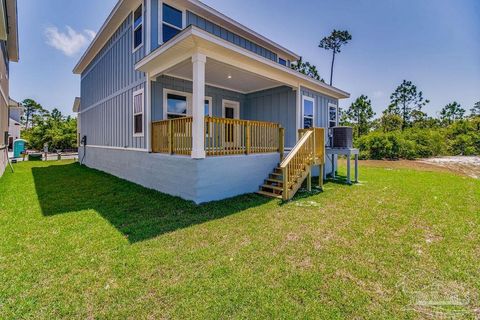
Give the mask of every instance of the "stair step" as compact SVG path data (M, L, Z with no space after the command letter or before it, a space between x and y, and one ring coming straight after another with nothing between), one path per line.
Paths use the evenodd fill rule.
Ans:
M264 181L268 183L269 182L279 184L283 184L283 181L281 180L269 178L268 178Z
M279 187L266 184L262 185L261 188L265 189L269 189L274 190L283 191L283 187Z
M270 176L282 177L282 174L280 173L271 173Z
M282 196L278 194L268 192L260 190L256 192L257 194L272 198L282 199Z

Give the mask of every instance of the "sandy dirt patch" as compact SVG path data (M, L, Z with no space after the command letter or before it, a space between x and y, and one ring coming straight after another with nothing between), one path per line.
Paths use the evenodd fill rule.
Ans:
M476 156L466 157L468 156L456 156L454 157L446 157L427 159L420 160L417 162L430 164L441 167L446 168L452 171L458 172L468 176L476 179L480 179L480 157Z
M426 171L449 172L455 173L461 175L465 175L476 179L480 179L480 157L469 157L460 156L456 157L443 157L427 159L423 159L415 161L403 160L394 161L372 160L360 161L360 167L363 166L387 168L397 169L400 168L406 168Z

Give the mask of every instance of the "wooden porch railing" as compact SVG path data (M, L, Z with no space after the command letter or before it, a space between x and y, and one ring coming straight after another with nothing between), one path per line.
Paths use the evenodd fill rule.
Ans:
M209 117L205 117L205 149L208 156L217 156L247 154L279 152L283 155L284 143L284 130L277 123L232 119Z
M183 155L190 155L192 151L192 127L193 117L184 117L182 118L152 122L152 152L157 153L165 153Z
M284 129L278 124L266 122L221 118L205 117L205 149L207 156L218 156L263 153L279 152L282 160L284 152ZM190 155L192 151L192 117L186 117L177 119L158 121L152 123L152 151L155 153L163 153L185 155Z
M284 200L288 200L292 198L301 186L303 182L311 173L311 167L315 164L320 165L323 171L324 158L325 154L325 132L323 128L311 128L313 129L299 130L300 135L300 139L296 145L288 155L282 162L280 166L282 171L283 183L283 189L282 196ZM323 172L320 172L320 176L323 177ZM322 177L319 181L323 181Z

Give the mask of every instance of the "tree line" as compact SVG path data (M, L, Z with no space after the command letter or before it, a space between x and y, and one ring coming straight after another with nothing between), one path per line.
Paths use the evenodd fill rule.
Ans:
M403 158L410 159L448 155L480 155L480 101L476 103L470 108L469 113L458 102L454 101L444 106L436 117L430 116L422 110L430 101L424 97L422 92L410 81L404 80L390 96L390 103L377 119L371 101L366 95L361 95L346 110L341 112L341 125L353 126L354 130L355 145L360 148L362 159L394 159Z
M64 116L59 110L55 108L50 112L33 99L25 99L22 103L24 107L24 115L22 119L22 124L24 128L22 132L22 138L26 140L28 149L43 150L44 146L48 145L49 150L64 150L75 149L77 146L77 119L70 116Z
M480 155L480 101L476 103L470 108L470 114L455 100L442 108L437 117L432 117L423 111L424 107L431 102L423 96L423 91L418 90L417 86L410 81L404 80L390 96L390 103L382 113L380 117L376 117L371 101L366 95L361 95L344 111L340 110L341 118L340 124L354 127L354 143L361 151L361 158L366 159L397 159L402 158L411 159L447 155ZM330 85L332 85L335 61L343 46L349 43L352 39L352 35L348 31L333 30L330 35L323 38L318 47L332 52L330 76ZM315 65L301 59L296 63L292 64L291 68L313 78L324 82Z

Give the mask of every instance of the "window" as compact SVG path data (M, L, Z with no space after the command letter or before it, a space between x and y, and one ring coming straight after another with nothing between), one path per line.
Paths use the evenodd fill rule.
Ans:
M133 18L133 46L134 50L138 49L143 43L143 6L141 5L135 10Z
M212 116L212 98L208 97L206 97L205 102L205 116Z
M143 119L144 107L144 100L143 96L144 92L142 88L141 90L135 91L133 95L133 124L134 136L143 136L143 129L144 123Z
M167 42L174 37L179 33L180 33L183 27L183 12L166 4L162 4L163 15L162 32L162 37L163 43Z
M314 126L314 113L315 101L313 98L307 97L303 97L303 111L302 109L303 128L306 129L313 128Z
M338 118L337 106L333 104L329 104L329 128L331 128L337 126L337 116Z
M185 95L179 95L171 93L168 93L166 98L167 104L167 119L174 119L184 117L188 116L187 115L188 107L187 96Z
M287 66L287 61L285 59L279 58L278 61L278 63L284 66Z

